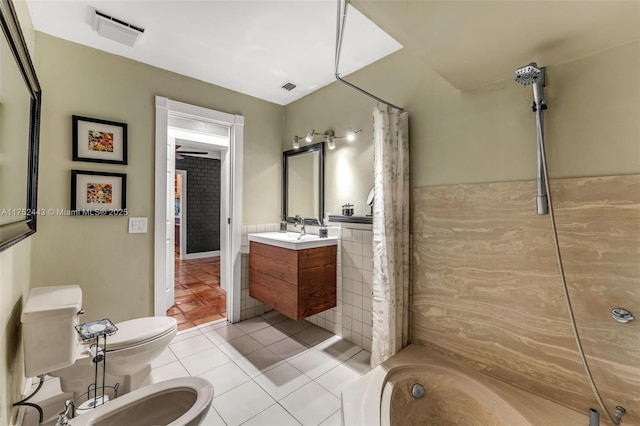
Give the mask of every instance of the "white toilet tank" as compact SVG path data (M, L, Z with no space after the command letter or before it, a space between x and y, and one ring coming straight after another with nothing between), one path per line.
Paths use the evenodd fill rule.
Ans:
M33 377L72 365L75 361L76 349L79 342L79 338L74 326L78 324L78 319L77 315L82 306L82 292L79 286L75 285L63 286L41 287L32 289L24 306L21 316L26 377Z

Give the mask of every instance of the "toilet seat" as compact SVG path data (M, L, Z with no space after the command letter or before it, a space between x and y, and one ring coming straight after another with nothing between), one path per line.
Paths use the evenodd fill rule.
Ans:
M107 337L106 346L108 352L116 351L144 344L161 338L173 332L177 329L177 322L175 318L158 316L160 317L146 317L130 320L115 324L118 329L114 335Z

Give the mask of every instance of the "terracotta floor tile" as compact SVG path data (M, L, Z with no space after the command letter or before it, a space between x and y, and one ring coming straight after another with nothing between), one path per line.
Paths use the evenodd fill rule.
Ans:
M204 324L210 322L225 318L226 318L226 312L223 313L214 315L200 319L197 319L193 321L196 325Z
M179 305L196 301L200 299L196 294L192 293L187 295L178 297L175 298L175 305Z
M178 324L179 325L187 321L190 321L184 316L185 315L181 313L176 315L170 315L174 318L175 318Z
M199 320L210 317L217 314L218 312L210 308L202 308L204 309L199 309L188 312L184 314L186 318L190 321L194 322L195 320Z
M220 288L219 276L220 274L219 257L187 260L181 261L176 251L175 272L175 305L167 311L167 315L174 317L179 321L178 329L182 330L226 317L226 292Z
M178 324L178 331L180 331L195 327L196 325L194 322L188 321L180 324Z
M167 311L167 315L169 316L173 316L178 315L182 313L180 309L175 305L174 305Z

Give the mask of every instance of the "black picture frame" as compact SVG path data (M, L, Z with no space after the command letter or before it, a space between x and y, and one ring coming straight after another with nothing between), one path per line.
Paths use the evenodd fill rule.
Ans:
M14 205L0 206L0 211L7 210L5 217L10 217L9 221L4 219L0 225L0 252L16 244L36 232L37 218L40 212L37 207L38 173L41 105L42 92L17 16L15 9L11 0L0 0L0 27L16 63L4 62L2 66L15 66L25 85L29 104L28 137L22 140L2 141L7 144L23 144L27 146L26 157L22 159L25 165L26 182L25 195L23 202L16 206ZM24 175L20 174L16 180L24 180ZM9 126L14 124L6 122L2 124ZM7 105L3 105L3 109L7 109Z
M128 160L127 155L127 135L128 127L126 123L112 121L76 115L72 115L72 161L78 161L126 165Z
M290 223L295 223L296 218L289 214L293 212L288 212L289 190L288 180L289 176L289 162L291 158L311 153L318 152L318 208L317 217L313 218L305 218L305 223L313 225L319 225L318 220L324 219L324 168L325 146L325 142L321 142L314 144L305 146L298 149L294 149L283 152L282 163L282 216Z
M77 216L125 216L129 213L126 207L126 188L127 178L126 174L122 173L76 170L71 170L71 180L70 197L71 201L70 210L70 215Z

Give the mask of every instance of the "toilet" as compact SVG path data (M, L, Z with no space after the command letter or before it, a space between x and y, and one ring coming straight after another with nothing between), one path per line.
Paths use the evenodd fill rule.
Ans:
M87 391L87 387L94 382L95 367L92 363L93 357L88 353L88 349L94 342L82 342L74 327L80 323L79 316L82 312L82 291L78 285L33 288L31 291L22 311L23 338L26 376L33 377L44 374L59 377L62 391L74 393L74 399L81 398ZM151 364L154 359L167 348L177 331L177 321L172 317L143 317L114 324L118 329L115 334L106 338L106 365L105 384L109 386L119 383L118 394L123 395L150 383ZM100 338L100 346L104 341Z
M72 426L90 426L113 425L142 426L156 425L177 426L195 426L202 423L210 407L213 397L213 387L207 380L197 377L186 377L164 381L138 389L86 413L69 420L65 425Z

